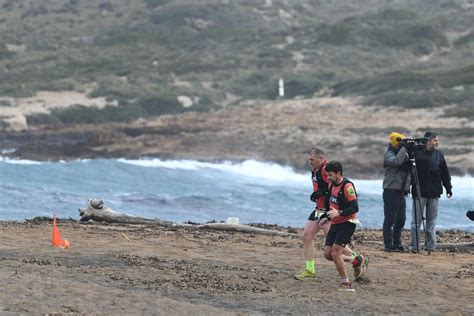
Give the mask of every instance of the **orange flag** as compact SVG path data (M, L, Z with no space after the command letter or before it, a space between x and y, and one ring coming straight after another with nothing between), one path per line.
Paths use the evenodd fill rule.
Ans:
M54 212L53 221L52 243L52 245L58 247L62 249L66 249L70 247L70 243L67 240L63 239L62 238L61 233L57 227L56 224L56 212Z

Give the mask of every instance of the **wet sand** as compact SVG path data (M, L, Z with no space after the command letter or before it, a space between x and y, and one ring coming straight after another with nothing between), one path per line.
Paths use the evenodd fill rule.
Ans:
M443 314L468 315L474 313L474 250L454 251L439 251L431 254L385 253L377 242L381 241L381 232L374 230L359 230L354 234L353 248L371 257L367 275L363 282L355 283L356 292L338 292L339 280L334 264L322 258L322 236L316 236L318 277L304 282L293 279L293 275L303 267L302 240L298 237L275 237L245 233L215 231L200 229L90 223L60 220L58 224L64 238L69 240L72 247L66 250L52 248L50 244L52 222L43 220L24 223L0 222L0 314L19 313L51 314L56 313L125 315L171 315L282 314ZM440 235L439 243L474 242L473 234L448 230ZM404 237L406 242L409 234L405 232Z

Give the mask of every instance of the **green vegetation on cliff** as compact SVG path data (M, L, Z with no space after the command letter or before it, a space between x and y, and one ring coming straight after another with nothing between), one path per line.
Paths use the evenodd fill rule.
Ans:
M40 0L0 0L0 81L0 96L20 97L33 95L39 90L84 90L93 83L95 87L89 96L118 101L119 107L107 107L102 110L85 108L79 105L67 110L55 110L50 116L36 115L29 117L29 123L75 122L100 120L129 121L136 118L188 111L208 111L239 100L252 98L275 99L277 95L277 80L282 77L286 82L286 97L309 96L326 87L336 95L360 95L366 97L368 104L396 105L412 107L425 107L452 104L457 105L447 115L472 117L471 105L474 98L474 66L471 55L474 48L472 17L474 9L469 1L423 0L380 1L362 0L358 2L306 0L297 1L151 0ZM193 101L193 105L185 108L176 98L182 95Z

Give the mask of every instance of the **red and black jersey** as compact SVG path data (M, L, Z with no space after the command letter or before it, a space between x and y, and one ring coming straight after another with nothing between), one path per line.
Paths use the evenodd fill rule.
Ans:
M356 213L358 212L357 195L355 188L352 182L345 178L337 185L331 185L329 188L330 192L329 201L329 208L333 208L339 210L344 213L332 219L332 224L338 224L343 223L356 218Z
M325 160L318 169L312 170L312 174L313 192L321 191L322 192L327 192L329 184L329 181L327 177L326 166L328 162ZM326 194L321 194L323 195L316 199L316 207L319 208L325 208L325 206Z

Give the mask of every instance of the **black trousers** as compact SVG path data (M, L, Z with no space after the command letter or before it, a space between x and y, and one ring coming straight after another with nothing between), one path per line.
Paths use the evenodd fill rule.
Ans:
M406 204L405 197L402 191L389 189L384 189L383 193L384 209L383 236L385 248L397 247L401 245L401 235L406 219Z

